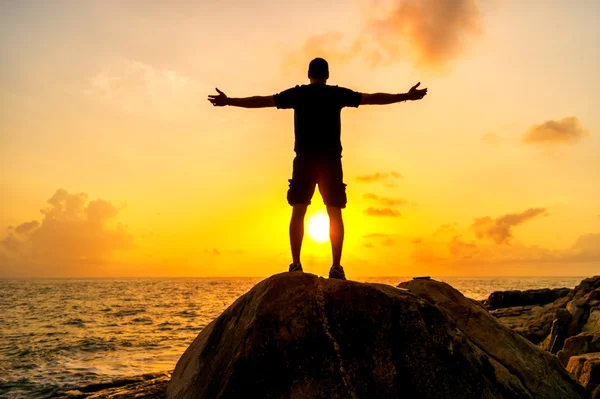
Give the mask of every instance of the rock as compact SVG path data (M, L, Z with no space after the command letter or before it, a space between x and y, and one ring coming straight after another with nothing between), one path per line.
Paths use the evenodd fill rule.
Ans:
M574 299L568 303L566 309L571 315L571 319L569 325L567 329L567 336L572 336L576 335L581 331L587 320L589 313L589 307L585 298L581 297Z
M590 292L585 295L586 300L591 301L596 300L600 300L600 288L598 288L593 291Z
M600 308L591 309L586 323L582 328L583 332L595 333L600 334Z
M546 288L544 289L540 289L521 291L514 290L512 291L501 291L493 292L484 303L485 307L490 310L517 306L540 305L551 303L560 298L566 297L570 294L572 290L567 288L562 288L550 289Z
M460 326L448 315L448 310L433 304L408 291L386 285L324 279L305 273L283 273L262 281L241 297L200 333L179 360L167 389L167 399L199 398L457 398L579 398L584 389L565 372L555 359L536 348L489 316L487 335L475 334L476 339L470 336L473 327ZM471 301L456 307L458 321L467 313L474 313L472 324L477 324L485 310ZM506 347L491 354L481 344L481 339L495 341L498 335L505 336ZM415 284L442 284L429 280L413 280Z
M570 394L576 394L572 389L572 379L564 370L555 357L541 350L530 342L502 324L485 310L475 306L459 292L447 284L432 280L430 281L411 281L399 284L402 288L407 288L417 295L441 308L444 314L456 323L458 328L480 348L501 364L510 369L512 373L518 375L520 380L534 395L545 398L558 397L565 397Z
M118 399L128 399L132 398L141 399L164 399L166 394L166 387L172 375L167 372L153 373L130 377L125 377L79 387L75 387L59 390L49 398L76 399L82 399L86 398L93 399L105 398Z
M584 354L590 352L600 352L600 335L595 336L590 333L581 333L577 335L566 339L562 350L558 352L557 356L560 361L565 367L568 365L569 359L573 356ZM597 341L593 341L595 337Z
M533 305L525 306L517 306L490 310L490 313L496 317L504 324L543 349L556 353L561 350L566 338L578 335L581 331L590 332L597 332L600 328L600 314L596 311L600 309L600 276L595 276L584 280L566 295L559 298L553 302L540 306ZM490 302L488 307L494 307L491 298L496 294L500 296L501 292L491 294L486 303Z
M583 355L571 357L567 366L567 370L580 381L580 382L591 394L600 384L600 353L589 353Z
M596 276L588 278L581 281L579 285L575 287L572 294L574 299L575 298L583 297L587 294L599 288L600 288L600 276Z
M568 326L571 316L567 310L562 308L555 308L551 303L542 307L541 306L519 307L507 308L490 311L490 313L505 325L535 344L539 344L543 342L550 333L555 320L559 320L560 325L566 330ZM560 341L565 338L561 337Z

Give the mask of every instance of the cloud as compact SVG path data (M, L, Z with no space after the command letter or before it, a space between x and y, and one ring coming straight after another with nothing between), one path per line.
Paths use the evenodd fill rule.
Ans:
M133 248L133 238L124 225L114 222L120 211L111 203L102 199L89 201L86 193L71 194L65 189L60 189L47 201L48 205L41 211L43 217L41 221L24 222L13 229L9 229L7 234L0 242L0 251L3 255L0 259L2 272L19 267L16 273L26 275L30 272L39 272L45 275L52 274L65 275L74 274L81 275L82 267L92 264L96 266L108 263L116 252Z
M404 199L394 199L385 197L381 197L375 194L369 193L368 193L364 195L364 199L372 200L376 202L377 202L383 206L392 207L390 206L404 205L409 204L409 201L408 201Z
M397 210L390 208L379 208L369 207L369 208L365 210L365 214L371 216L397 217L401 215Z
M378 233L369 234L362 236L366 239L372 240L376 240L380 246L389 247L393 246L395 243L395 239L388 234ZM363 245L368 248L376 248L372 241L370 241Z
M433 234L433 237L444 236L448 235L455 234L458 224L456 223L450 223L439 226Z
M380 182L387 186L391 187L395 187L396 185L393 181L401 179L404 177L400 173L393 171L386 173L379 173L379 172L368 175L357 176L356 178L357 182L362 183L373 183Z
M589 234L580 236L576 241L571 250L565 257L570 260L585 261L589 261L600 262L600 232L595 234Z
M394 245L395 244L395 240L391 238L386 238L388 239L383 240L381 244L386 247L390 247Z
M481 140L485 143L493 146L498 144L499 142L499 137L496 133L490 132L481 137Z
M567 117L557 121L553 120L547 121L541 124L530 127L524 135L523 142L527 144L574 144L578 142L584 137L589 136L589 131L583 128L577 118L573 117Z
M15 232L19 235L26 235L30 233L39 227L39 222L34 220L34 221L29 222L25 222L15 228Z
M535 217L546 213L546 209L542 208L532 208L520 213L509 214L493 219L488 216L475 219L474 223L470 226L477 236L477 238L482 239L486 238L492 240L497 244L507 243L512 236L512 228L529 220Z
M426 237L414 239L410 259L419 264L426 264L430 267L441 267L443 271L450 268L455 272L473 273L481 271L485 265L505 265L504 273L509 270L513 272L526 267L533 273L564 272L563 267L578 267L580 271L585 270L594 270L600 262L600 233L587 234L579 236L571 247L560 249L553 249L545 248L534 245L526 245L516 240L505 246L499 246L500 237L492 234L491 240L480 240L487 237L479 237L472 227L464 229L455 224L441 226L432 234ZM508 215L495 219L498 225L504 226L509 225L513 226L545 213L543 209L538 208L528 210L521 213ZM505 236L507 230L501 230ZM575 273L574 269L570 272Z
M142 114L163 120L177 119L186 113L197 112L198 94L201 90L191 79L172 70L159 68L145 63L129 60L117 60L106 65L88 80L84 93L104 101L108 105L117 107L121 112L128 114ZM208 93L208 87L202 89Z
M478 0L391 0L385 4L381 1L373 1L365 7L361 29L357 37L349 38L339 32L327 32L309 37L298 51L290 55L288 62L304 65L316 55L341 63L356 58L364 59L373 65L394 63L400 61L408 60L417 68L432 70L444 69L453 61L463 54L468 44L480 35L483 30L483 20Z
M388 238L389 236L388 234L378 233L374 233L370 234L364 235L364 238L373 238L377 239L382 238Z
M474 242L467 242L462 240L460 236L454 236L448 245L450 254L456 258L471 258L473 255L473 251L476 250L477 246Z

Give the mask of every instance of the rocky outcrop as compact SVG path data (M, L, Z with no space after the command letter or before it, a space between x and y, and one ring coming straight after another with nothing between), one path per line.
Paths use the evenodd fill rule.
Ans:
M600 275L584 280L567 295L559 298L553 302L545 305L533 305L525 306L521 305L512 307L490 310L490 313L496 317L503 323L532 342L553 353L559 352L562 348L566 339L577 335L581 332L595 333L600 331Z
M164 399L166 396L166 388L171 376L169 372L162 372L160 373L153 373L136 376L119 378L78 387L73 387L62 389L50 396L50 398L73 399L98 399L102 398L121 399L128 399L132 398L141 399Z
M571 379L558 363L555 357L543 351L510 329L500 323L482 307L475 305L458 291L447 284L431 280L413 280L398 285L407 289L431 303L437 305L449 319L455 322L458 328L486 353L500 363L506 366L513 374L518 375L520 380L531 392L535 392L542 397L558 397L555 390L557 386L561 386L567 391L571 385Z
M167 398L362 398L580 398L584 389L564 371L555 359L499 323L480 306L443 283L427 282L427 286L436 288L436 294L427 296L417 290L417 283L401 289L386 285L324 279L306 273L285 273L264 280L242 296L199 334L178 362L167 390Z
M572 375L580 381L583 386L587 388L590 392L594 391L600 384L600 353L591 353L583 355L571 357L568 364L567 369Z
M540 289L521 291L516 290L508 291L501 291L493 292L483 304L487 309L492 310L503 308L519 306L542 305L551 303L570 294L572 290L568 288L559 288L553 289L543 288L545 289Z
M580 381L584 382L592 397L596 396L600 399L600 389L594 379L597 374L598 362L597 358L600 354L600 276L595 276L584 280L567 295L557 299L552 303L540 306L517 306L489 311L504 324L548 352L555 353L561 364L573 373ZM493 293L490 298L494 297Z
M575 336L567 338L562 349L557 353L557 357L565 367L567 366L571 357L592 352L600 352L600 333L595 334L586 332L584 332Z

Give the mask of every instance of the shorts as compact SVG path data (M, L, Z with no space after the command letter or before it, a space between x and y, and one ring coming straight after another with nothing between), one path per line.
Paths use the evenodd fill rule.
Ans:
M319 191L324 201L325 205L338 208L345 208L347 202L346 191L346 184L343 183L343 175L341 157L336 157L314 158L302 156L296 156L293 162L293 170L292 179L289 180L289 189L287 195L287 200L290 205L305 204L309 206L317 184L319 187Z

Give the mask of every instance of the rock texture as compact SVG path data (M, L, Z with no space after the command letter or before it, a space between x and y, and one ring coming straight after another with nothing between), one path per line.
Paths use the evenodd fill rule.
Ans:
M242 296L199 334L178 362L167 390L167 398L376 398L580 398L584 388L568 375L555 358L545 353L489 316L481 305L466 299L450 287L430 280L422 287L436 287L438 294L428 298L413 284L406 290L385 285L323 279L306 273L285 273L266 279Z
M117 399L128 399L132 398L141 399L164 399L166 396L166 388L171 376L167 371L160 373L154 373L131 377L126 377L69 389L61 390L52 395L51 398L72 399L102 399L106 398Z
M582 332L586 332L594 334L600 333L600 276L585 279L565 296L560 297L551 303L543 305L526 305L522 303L518 303L513 307L490 310L490 313L496 317L503 323L535 344L539 344L544 349L553 353L560 352L567 338L575 336ZM493 292L485 303L493 302L489 299L495 297Z
M517 306L540 305L551 303L560 298L565 297L570 294L572 290L568 288L559 288L553 289L543 288L545 289L540 289L521 291L516 290L510 291L499 291L492 293L484 303L485 307L490 310Z
M565 367L567 366L571 357L592 352L600 352L600 333L595 334L584 332L572 337L567 338L562 349L557 353L557 357Z
M590 392L596 389L600 384L600 353L591 353L583 355L571 357L567 366L567 370L581 382Z
M562 368L555 357L543 351L510 329L500 323L482 307L477 305L447 284L431 280L413 280L398 285L407 289L431 303L436 304L451 321L481 349L491 357L506 367L512 374L517 375L519 379L528 390L541 398L562 397L571 389L572 379ZM560 395L557 390L561 391Z

